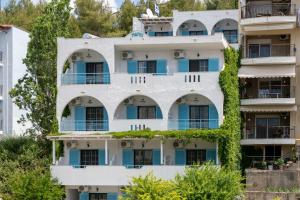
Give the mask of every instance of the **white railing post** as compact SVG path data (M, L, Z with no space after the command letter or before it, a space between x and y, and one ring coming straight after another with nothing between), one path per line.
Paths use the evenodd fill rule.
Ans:
M56 147L55 140L53 140L52 143L52 164L55 165L56 163Z
M108 140L105 140L105 165L108 165Z
M164 165L164 154L163 150L164 152L163 143L163 139L161 139L160 142L160 157L161 161L160 159L161 165Z
M216 165L219 165L219 161L218 150L218 139L216 142Z

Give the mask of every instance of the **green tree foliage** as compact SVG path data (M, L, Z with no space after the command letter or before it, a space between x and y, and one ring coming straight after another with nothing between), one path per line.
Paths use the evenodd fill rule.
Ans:
M155 177L151 174L148 175L144 177L139 177L133 178L131 185L125 188L123 192L126 194L120 199L123 200L134 200L132 199L139 200L184 200L179 194L176 190L176 186L174 182L162 180Z
M237 9L238 7L238 1L236 0L205 0L205 4L207 8L207 10L226 9Z
M124 1L120 8L120 13L118 19L119 19L118 24L119 22L119 28L126 31L128 34L132 29L132 18L136 16L137 16L138 10L137 8L131 0L124 0Z
M0 141L0 198L7 200L26 199L30 200L35 199L41 199L57 200L61 199L64 194L64 191L62 187L58 185L56 181L51 179L49 172L50 157L49 159L51 147L50 143L44 140L39 140L29 137L19 137L17 138L6 138Z
M24 109L28 111L27 115L22 117L21 122L29 121L33 124L34 130L46 135L57 131L56 112L56 72L57 42L57 37L69 37L69 23L70 13L69 0L52 0L45 8L42 15L38 17L34 23L30 36L30 40L26 57L24 61L27 67L26 73L24 77L18 80L18 82L10 93L12 98L14 98L14 102L20 109Z
M243 194L243 185L241 184L242 178L239 171L235 170L229 170L226 168L221 168L208 163L207 163L202 166L194 166L186 169L185 174L181 175L177 175L175 179L170 181L166 181L156 178L151 174L144 177L133 178L132 183L124 189L124 196L121 200L129 200L133 199L138 200L184 200L231 200Z

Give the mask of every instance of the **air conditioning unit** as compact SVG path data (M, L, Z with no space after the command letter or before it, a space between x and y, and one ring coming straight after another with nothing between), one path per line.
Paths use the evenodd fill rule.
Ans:
M280 35L280 40L285 41L283 40L288 40L289 39L289 35L285 35L287 34L283 35Z
M69 141L66 143L66 147L69 148L73 148L77 147L78 143L77 141Z
M91 190L91 186L79 186L78 189L79 192L89 192Z
M184 144L182 140L175 140L173 143L173 147L176 148L183 148L184 146Z
M181 104L186 103L186 99L183 97L176 100L177 105L178 104Z
M124 148L131 148L132 146L132 142L130 141L121 141L121 147Z
M124 104L127 105L132 105L134 100L133 98L128 98L124 100Z
M176 50L175 49L174 54L175 59L180 59L185 57L185 54L183 50Z
M146 32L148 32L152 30L152 27L150 26L144 26L145 33Z
M133 57L133 53L129 51L126 51L122 52L122 59L125 60L132 59Z

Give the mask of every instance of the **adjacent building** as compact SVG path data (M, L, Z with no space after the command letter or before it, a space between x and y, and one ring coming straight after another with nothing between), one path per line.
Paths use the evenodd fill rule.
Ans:
M223 50L231 45L238 47L238 10L225 10L221 11L182 12L174 11L173 17L135 18L133 24L133 32L123 38L99 38L91 37L74 39L58 38L57 79L58 92L57 97L57 116L60 131L64 135L48 137L53 141L54 147L56 141L62 141L64 145L64 155L56 160L55 148L53 152L53 164L51 168L52 176L56 178L65 186L68 200L115 200L121 193L121 188L129 184L132 177L147 174L152 171L155 176L165 179L173 179L177 173L183 173L186 165L211 161L219 165L218 154L218 144L196 139L191 141L187 144L180 140L172 139L163 140L159 137L152 139L115 139L108 132L130 131L150 129L155 130L184 130L193 128L206 129L216 129L223 123L223 105L224 97L218 82L220 73L224 68L224 61Z
M26 71L26 67L23 63L23 59L25 58L27 50L27 45L29 41L29 34L25 31L13 26L9 25L0 25L0 135L19 135L25 132L28 127L22 125L17 122L25 112L24 110L20 110L13 102L9 95L9 91L12 89L19 79L23 77Z
M299 69L300 61L300 30L299 26L300 14L299 10L300 6L300 1L292 0L266 1L254 0L242 0L240 7L241 14L240 19L240 30L242 35L241 46L242 53L241 66L239 73L241 88L241 110L243 118L243 136L241 142L247 160L254 164L263 161L272 162L279 158L289 159L295 156L295 145L299 147L300 129L300 114L299 110L300 100L300 77L300 73Z

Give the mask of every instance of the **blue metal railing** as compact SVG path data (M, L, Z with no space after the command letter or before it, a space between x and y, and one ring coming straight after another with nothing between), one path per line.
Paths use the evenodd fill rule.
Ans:
M110 74L108 73L66 73L68 74L63 74L61 78L61 81L63 85L76 84L109 84L110 82Z
M173 120L169 120L168 125L168 129L171 130L179 130L198 129L214 129L219 128L218 119L177 119Z
M63 120L61 123L61 131L108 131L109 129L108 124L108 120Z

